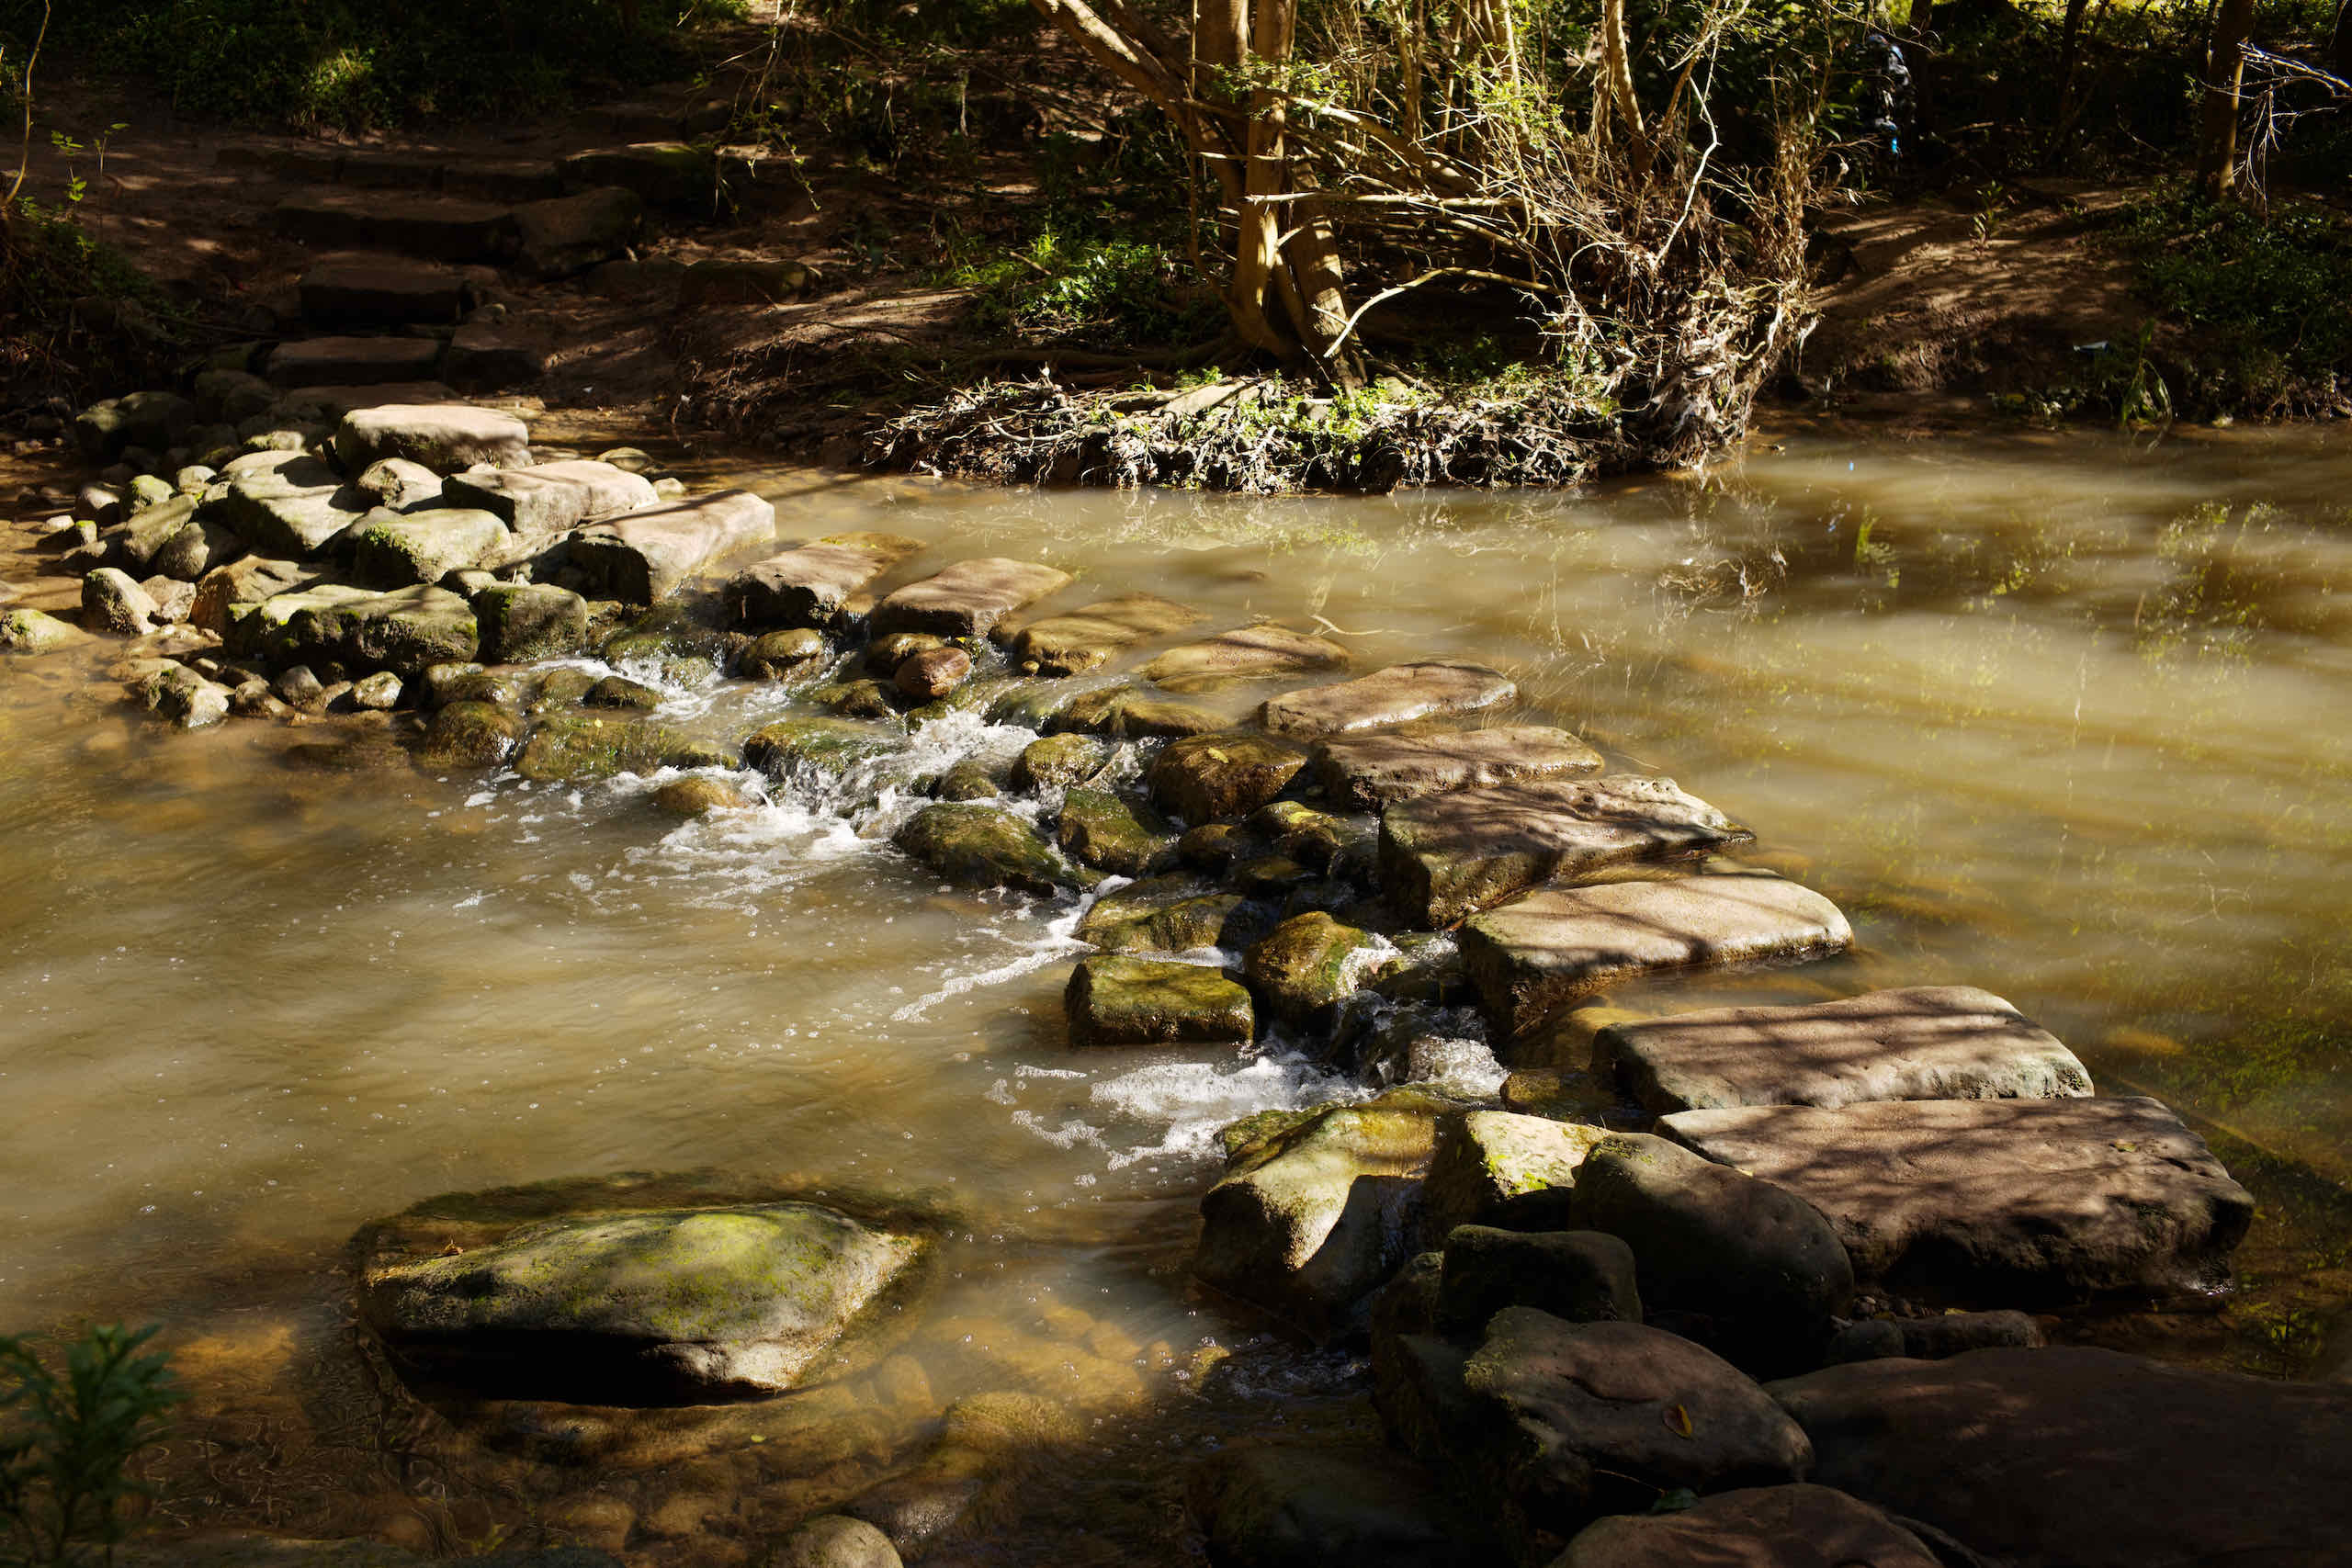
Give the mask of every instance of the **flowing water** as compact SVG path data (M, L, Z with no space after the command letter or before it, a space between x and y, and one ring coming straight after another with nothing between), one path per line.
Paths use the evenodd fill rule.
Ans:
M276 754L303 732L240 724L192 736L149 728L90 682L105 658L0 661L0 1329L51 1328L91 1317L162 1320L199 1395L168 1471L164 1517L377 1532L450 1548L578 1517L582 1488L627 1499L645 1561L745 1561L763 1530L869 1482L895 1439L820 1484L694 1458L589 1477L419 1434L351 1346L343 1247L360 1224L439 1192L615 1172L718 1171L757 1181L925 1193L959 1216L947 1288L917 1349L939 1396L1010 1386L1067 1400L1087 1438L946 1561L1185 1561L1177 1452L1241 1427L1364 1429L1361 1364L1287 1345L1185 1284L1193 1203L1214 1174L1216 1128L1249 1111L1364 1093L1284 1052L1072 1051L1058 1009L1081 902L952 894L887 845L915 775L1026 736L958 716L850 781L765 784L766 805L681 826L647 807L654 780L535 787L510 775L298 772ZM931 542L917 569L983 553L1045 560L1080 574L1069 596L1152 590L1233 621L1258 615L1342 637L1363 667L1412 656L1474 657L1516 677L1527 713L1577 728L1621 764L1666 773L1757 830L1755 859L1818 886L1854 917L1858 953L1831 965L1658 994L1677 1001L1965 981L1996 989L2071 1042L2106 1088L2158 1093L2189 1114L2266 1202L2229 1310L2157 1348L2288 1372L2352 1289L2352 941L2342 892L2352 837L2352 459L2333 432L2126 442L2084 434L1920 445L1801 431L1703 479L1657 479L1579 494L1293 500L976 491L909 479L842 479L704 459L690 477L760 488L795 535L882 527ZM732 741L791 704L772 690L665 682L664 717ZM1468 1085L1494 1079L1475 1046L1453 1066Z

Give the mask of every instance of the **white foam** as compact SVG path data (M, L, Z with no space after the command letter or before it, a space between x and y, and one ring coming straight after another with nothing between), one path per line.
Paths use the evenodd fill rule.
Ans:
M1114 1170L1148 1159L1204 1160L1219 1153L1218 1133L1232 1122L1266 1110L1295 1110L1365 1099L1362 1086L1301 1056L1270 1053L1235 1062L1177 1062L1148 1066L1094 1084L1090 1096L1095 1109L1114 1118L1157 1125L1157 1140L1111 1151L1109 1165Z

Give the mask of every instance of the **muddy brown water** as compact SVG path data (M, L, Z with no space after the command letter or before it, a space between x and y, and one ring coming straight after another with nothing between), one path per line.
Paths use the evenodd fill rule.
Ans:
M1001 1487L934 1562L1186 1562L1182 1461L1243 1432L1368 1431L1360 1363L1295 1346L1187 1288L1184 1263L1219 1124L1251 1111L1363 1092L1284 1053L1073 1052L1058 1020L1078 904L950 894L886 845L910 773L1023 738L964 717L916 737L909 758L845 786L774 785L760 810L681 826L649 810L650 780L536 787L509 776L297 773L276 755L297 733L240 724L193 736L151 729L91 682L103 656L0 661L0 1329L52 1329L94 1317L162 1321L198 1398L161 1461L159 1521L368 1534L443 1549L628 1529L643 1562L751 1561L774 1529L921 1457L927 1427L878 1421L860 1452L753 1465L791 1442L742 1426L584 1467L478 1439L392 1390L349 1329L343 1247L361 1223L438 1192L635 1170L928 1194L958 1215L951 1269L911 1351L940 1399L1008 1387L1052 1395L1078 1416L1043 1464ZM2072 1043L2106 1089L2159 1093L2191 1116L2265 1201L2236 1295L2212 1310L2060 1331L2292 1376L2352 1291L2352 942L2342 889L2352 850L2352 456L2335 432L2221 433L2149 444L2081 434L1917 446L1795 430L1703 479L1658 479L1578 494L1311 500L996 491L701 462L692 477L772 494L789 534L882 527L932 542L910 571L977 553L1041 558L1081 575L1067 599L1139 589L1340 637L1364 668L1404 656L1474 657L1516 677L1526 714L1564 722L1628 765L1666 773L1758 831L1755 858L1820 886L1854 917L1857 955L1806 969L1655 988L1662 1006L1965 981L2002 993ZM667 682L665 717L731 740L789 705L773 692Z

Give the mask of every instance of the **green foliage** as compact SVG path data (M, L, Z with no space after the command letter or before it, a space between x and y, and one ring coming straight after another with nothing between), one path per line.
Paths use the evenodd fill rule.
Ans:
M24 1339L0 1336L0 1374L10 1382L0 1393L0 1562L48 1568L86 1561L94 1550L111 1548L125 1533L120 1506L142 1491L129 1469L140 1451L161 1437L164 1414L183 1397L164 1354L140 1354L156 1328L131 1331L120 1325L98 1325L67 1348L62 1375Z
M1185 284L1182 260L1165 247L1136 240L1072 238L1047 227L1022 248L953 265L942 274L941 282L978 289L971 323L981 332L1033 342L1082 342L1112 346L1157 345L1192 341L1212 334L1223 319L1221 308L1209 290Z
M2256 396L2290 379L2318 381L2352 374L2352 316L2343 306L2352 296L2352 220L2316 203L2279 202L2266 213L2245 204L2215 204L2166 190L2133 207L2122 233L2137 260L2143 287L2164 317L2219 340L2245 393Z

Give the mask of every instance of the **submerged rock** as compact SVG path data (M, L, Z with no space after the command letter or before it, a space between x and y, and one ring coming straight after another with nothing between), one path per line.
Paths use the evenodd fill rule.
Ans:
M2228 1258L2250 1226L2255 1201L2177 1116L2152 1098L1871 1102L1833 1110L1785 1105L1680 1112L1661 1120L1660 1132L1706 1156L1783 1187L1827 1216L1862 1280L1963 1304L2016 1305L2115 1291L2166 1292L2210 1287L2228 1276Z
M1599 753L1566 730L1536 726L1512 726L1450 732L1354 736L1326 739L1314 748L1309 765L1324 796L1341 807L1373 811L1397 802L1427 795L1536 779L1570 778L1600 772L1605 763Z
M1838 1568L1946 1568L1951 1561L1883 1512L1839 1491L1816 1484L1798 1483L1722 1492L1675 1512L1603 1518L1578 1533L1551 1568L1684 1568L1702 1563L1730 1568L1809 1568L1815 1564L1836 1564Z
M920 1236L873 1228L817 1203L786 1202L565 1218L526 1227L491 1244L448 1257L364 1262L359 1287L363 1316L405 1365L431 1376L607 1404L650 1397L689 1403L793 1389L839 1369L848 1337L925 1247Z
M1421 719L1476 712L1512 701L1518 694L1514 682L1485 666L1455 661L1425 661L1391 666L1354 680L1272 698L1260 709L1259 721L1268 731L1299 739L1388 728Z
M899 848L956 884L968 887L1008 887L1045 897L1080 880L1076 873L1052 847L1037 837L1028 820L1002 808L978 804L938 803L922 808L899 829L892 840Z
M958 562L933 577L896 590L878 604L871 621L876 636L900 631L926 632L944 637L983 637L1008 615L1068 585L1070 575L1050 567L1001 558L984 558Z
M1032 622L1014 637L1010 652L1012 664L1025 673L1059 677L1083 673L1107 662L1114 654L1138 642L1179 631L1203 619L1202 611L1146 592L1100 601L1072 612Z
M1345 649L1327 639L1270 625L1260 625L1222 633L1213 637L1169 650L1145 665L1138 673L1165 689L1181 693L1208 690L1232 682L1271 678L1344 667L1350 658Z
M806 1520L784 1535L766 1560L767 1568L900 1568L901 1560L889 1537L873 1524L838 1513Z
M1428 1473L1402 1457L1380 1449L1329 1449L1292 1443L1233 1448L1202 1463L1190 1481L1191 1506L1206 1538L1209 1561L1221 1568L1456 1568L1486 1561L1491 1552L1453 1516L1450 1502Z
M1082 959L1073 971L1064 997L1071 1043L1081 1047L1178 1043L1245 1044L1253 1037L1254 1021L1249 992L1216 967L1123 956L1101 955Z

